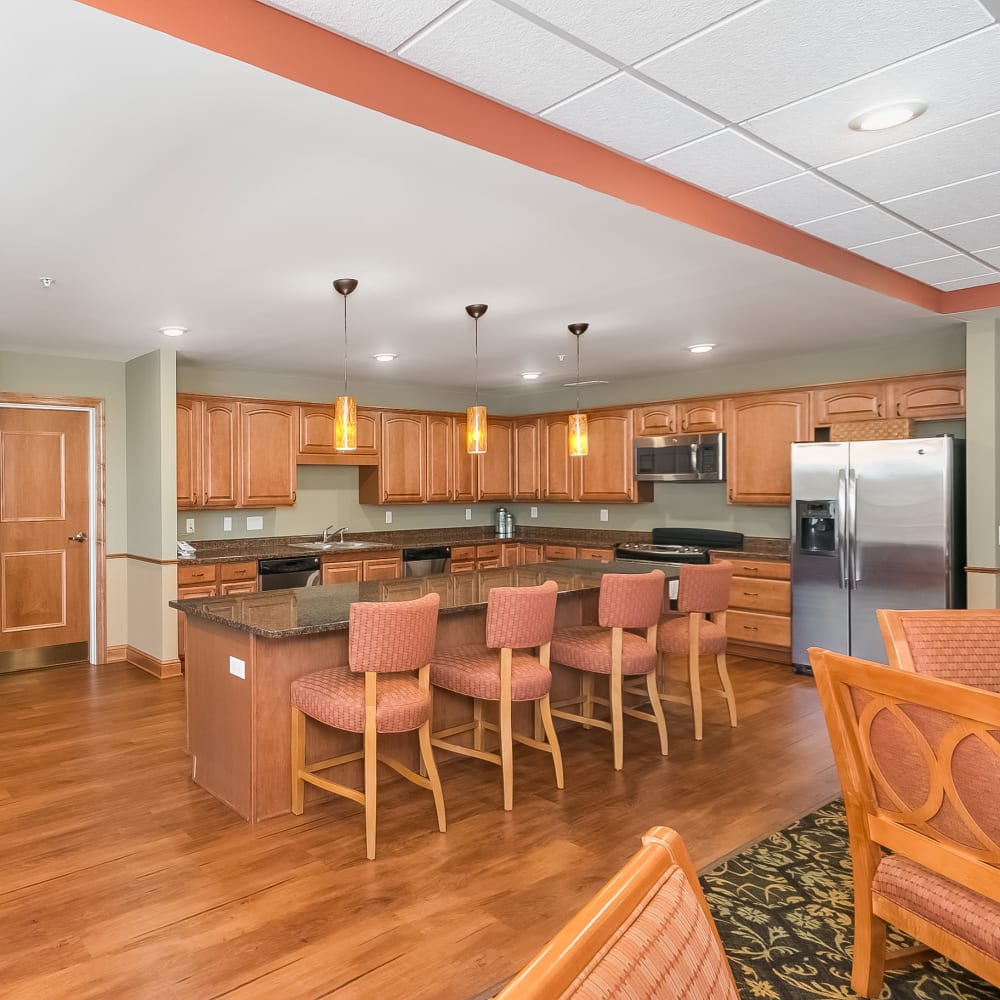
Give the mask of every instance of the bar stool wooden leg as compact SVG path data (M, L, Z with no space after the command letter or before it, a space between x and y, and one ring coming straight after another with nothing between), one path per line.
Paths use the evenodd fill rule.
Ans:
M418 730L421 758L430 786L434 799L438 822L439 831L443 833L446 829L446 818L442 787L433 753L431 741L431 727L429 719Z
M689 680L695 739L699 741L703 739L703 720L702 697L700 677L700 660L698 636L699 615L690 615L691 623L691 633L689 641Z
M556 780L556 786L560 789L564 788L564 782L563 765L560 748L556 734L550 706L550 696L547 694L536 703L540 714L547 741L551 748Z
M299 775L305 767L305 749L306 717L304 713L293 706L291 720L291 761L292 795L291 810L294 815L301 815L303 811L304 795L304 782Z
M513 754L512 721L512 650L504 647L501 651L501 660L500 669L501 675L499 713L499 721L503 786L504 809L509 812L513 807Z
M668 755L668 737L665 717L657 688L657 677L654 670L646 675L648 693L652 711L655 716L660 738L661 752L664 756Z
M716 655L716 663L719 676L728 706L730 722L731 727L737 727L738 723L737 718L737 713L734 693L728 673L725 653L720 653Z
M584 672L581 677L581 684L582 700L581 715L585 718L593 718L593 700L594 678L592 674ZM588 724L584 723L583 728L588 729L592 728Z
M377 756L376 701L375 673L365 673L366 697L364 743L364 796L367 854L368 860L374 860L376 839Z
M473 714L475 726L473 733L473 745L475 750L479 751L483 751L483 735L484 731L483 722L483 704L481 699L473 698Z
M612 667L609 680L614 756L614 767L617 771L623 768L623 687L622 667L623 629L617 627L612 630Z

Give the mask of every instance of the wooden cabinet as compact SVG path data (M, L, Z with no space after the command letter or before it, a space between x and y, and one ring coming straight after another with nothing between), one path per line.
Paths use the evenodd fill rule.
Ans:
M544 559L546 562L551 561L574 559L577 557L577 551L575 546L556 545L547 543L544 547Z
M966 378L963 372L953 372L914 376L890 381L887 385L888 395L888 412L890 416L907 417L914 419L933 419L965 416L966 409Z
M455 419L449 415L441 413L431 413L426 416L426 476L424 499L429 502L449 502L454 499L453 472L455 451L453 437L455 433Z
M342 559L336 557L324 556L322 568L322 584L356 583L364 581L391 580L399 578L402 574L402 563L400 553L390 556L359 559L355 557Z
M726 619L726 627L732 651L762 659L790 663L790 563L733 558L727 561L732 562L734 570L730 593L730 603ZM713 556L714 563L722 557Z
M518 544L518 557L520 565L528 565L540 563L544 561L544 557L543 544L522 542Z
M237 563L177 565L177 596L179 600L215 597L257 592L257 562L249 560ZM186 615L178 614L178 656L182 661L185 656L185 631Z
M471 502L477 500L478 476L478 467L477 456L468 454L466 439L466 421L464 416L452 417L453 427L452 454L452 500Z
M451 562L450 567L452 573L473 572L476 568L476 546L471 545L467 546L452 546Z
M725 401L721 399L710 399L708 400L698 400L682 401L677 404L678 416L677 422L680 433L704 433L722 431L726 430L726 414Z
M296 497L295 484L295 451L297 432L297 409L294 405L277 404L265 402L239 402L240 434L240 507L273 507L294 505Z
M424 501L427 415L420 413L381 411L380 416L381 452L379 465L359 468L359 502L369 504L386 504L419 503Z
M349 560L325 562L322 567L322 581L324 585L361 582L363 578L363 565L361 560Z
M372 465L377 462L380 424L378 410L359 407L357 411L357 447L353 452L337 451L334 447L334 404L298 404L298 440L296 458L296 464L321 464Z
M364 581L393 580L402 577L402 560L401 553L393 556L380 557L363 560L363 577Z
M508 543L502 546L500 562L501 566L506 567L512 567L520 564L520 547L518 543Z
M239 506L238 445L240 432L237 402L233 400L185 395L178 395L176 404L177 424L177 509L218 507L233 508Z
M656 403L634 409L635 434L639 436L659 436L676 433L677 423L677 403Z
M583 560L589 560L607 563L614 560L614 549L610 548L596 547L578 547L577 550L576 558Z
M813 420L816 425L825 425L836 422L860 419L878 419L886 416L886 387L881 383L859 383L828 386L812 391L813 409Z
M541 445L541 420L537 417L515 419L513 426L513 499L523 501L541 499L541 472L542 468Z
M579 473L578 467L579 459L571 460L568 451L568 419L566 414L552 414L543 416L540 421L541 439L541 491L543 500L552 501L568 501L575 500L578 492L576 483Z
M477 499L486 501L511 499L514 493L513 476L513 462L514 446L513 429L514 423L511 418L493 417L487 416L487 453L478 456L478 482Z
M633 471L633 411L629 409L588 413L589 452L580 460L579 486L576 499L587 502L633 502L639 499L652 500L653 483L636 483Z
M778 392L737 397L730 400L726 419L728 430L728 500L735 504L784 505L790 503L790 446L792 442L812 440L809 392Z

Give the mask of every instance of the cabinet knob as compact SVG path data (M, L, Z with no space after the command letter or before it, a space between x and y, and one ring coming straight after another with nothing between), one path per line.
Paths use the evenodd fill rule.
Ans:
M877 415L880 417L884 416L884 405L881 403L877 403Z

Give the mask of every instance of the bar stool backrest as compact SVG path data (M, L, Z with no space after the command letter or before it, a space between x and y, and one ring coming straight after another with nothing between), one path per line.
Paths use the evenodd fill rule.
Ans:
M645 574L605 574L601 582L598 619L603 628L648 628L657 624L663 610L664 586L665 577L661 570L654 570Z
M416 670L427 665L433 656L440 597L436 592L415 600L389 603L359 602L351 604L349 612L349 666L352 671L384 673Z
M713 564L701 565L684 564L680 569L677 609L683 613L695 613L710 614L726 611L730 602L730 588L733 571L733 565L727 561L721 561Z
M489 592L486 625L486 646L492 649L504 648L521 649L543 646L551 641L554 624L558 587L555 581L547 581L539 586L494 588Z

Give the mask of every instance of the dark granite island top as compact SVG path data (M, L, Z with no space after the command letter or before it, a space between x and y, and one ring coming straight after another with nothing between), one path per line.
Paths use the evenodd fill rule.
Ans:
M381 603L415 599L435 591L441 596L440 614L447 614L485 607L492 587L534 586L553 579L563 594L598 590L605 573L646 573L652 568L661 568L667 579L677 578L678 564L665 564L655 567L628 561L601 563L585 560L564 560L556 562L427 577L330 585L220 597L170 601L170 606L192 617L210 621L266 638L281 639L347 629L350 604L360 601Z

